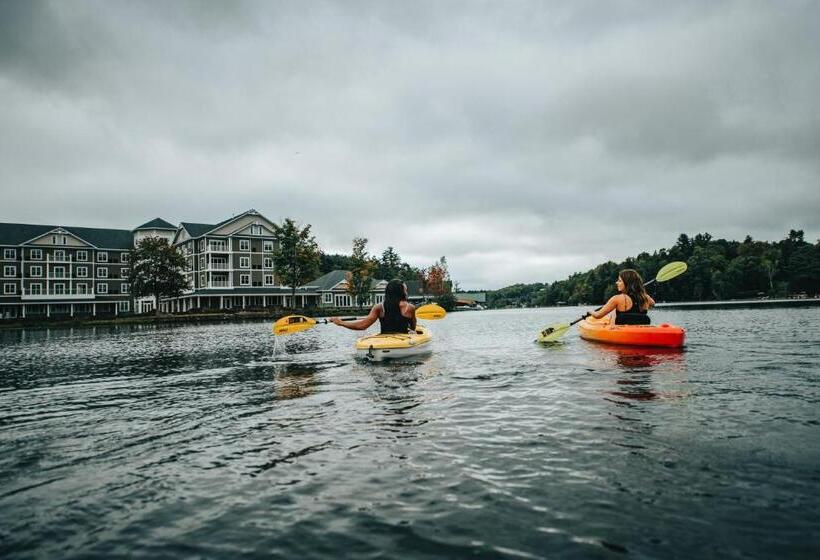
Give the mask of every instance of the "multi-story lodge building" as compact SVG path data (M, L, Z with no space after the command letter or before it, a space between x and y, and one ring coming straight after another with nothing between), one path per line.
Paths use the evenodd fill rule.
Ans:
M346 271L333 271L297 289L295 302L291 302L291 288L282 284L273 266L275 244L273 224L259 212L253 209L215 224L182 222L178 227L158 217L132 230L86 228L82 227L0 223L0 319L15 319L87 316L113 316L131 313L146 313L158 307L165 312L183 312L213 309L258 309L278 307L354 307L355 303L347 288ZM128 281L130 251L146 237L163 237L186 258L185 274L190 287L177 298L165 298L157 303L153 297L131 298ZM373 280L368 305L382 301L386 280ZM408 282L410 300L423 300L424 296L414 283Z
M179 297L160 301L161 310L173 312L189 311L193 309L253 309L290 306L291 288L281 284L274 270L273 257L275 246L272 223L258 212L253 209L216 224L181 223L171 242L186 258L186 272L190 288ZM299 307L316 304L318 297L316 291L301 286L297 291L295 304Z
M132 302L127 281L128 273L128 254L133 245L132 231L126 230L27 224L0 223L0 318L33 318L114 315L132 312Z

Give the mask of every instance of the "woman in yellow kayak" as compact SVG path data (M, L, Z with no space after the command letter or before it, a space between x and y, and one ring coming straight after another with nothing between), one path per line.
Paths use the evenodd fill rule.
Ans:
M385 297L383 303L374 305L366 317L358 320L346 321L338 317L333 317L329 320L335 324L353 330L365 330L378 320L381 328L381 334L392 333L405 333L416 328L415 306L407 302L407 288L403 281L396 279L389 281L385 289Z
M650 320L646 312L656 304L653 299L645 290L642 278L636 270L626 269L619 273L616 285L619 293L611 297L603 307L586 315L599 319L615 310L615 324L649 324Z

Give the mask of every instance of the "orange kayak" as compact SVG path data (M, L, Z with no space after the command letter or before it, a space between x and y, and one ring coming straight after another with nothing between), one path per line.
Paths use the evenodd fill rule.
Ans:
M658 325L615 325L608 315L600 320L589 317L579 323L580 336L584 339L603 343L634 346L648 346L678 348L684 346L685 330L680 327L666 323Z

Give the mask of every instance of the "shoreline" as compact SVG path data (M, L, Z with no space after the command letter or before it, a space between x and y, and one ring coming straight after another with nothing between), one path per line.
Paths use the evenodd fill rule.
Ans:
M0 331L36 329L136 325L166 325L269 320L273 322L287 315L303 315L315 318L324 318L334 316L340 316L347 317L355 315L360 316L368 314L369 309L337 309L333 308L319 309L295 309L294 310L276 309L257 311L239 311L231 312L223 309L217 312L190 314L161 314L135 315L123 317L84 318L65 318L18 320L12 320L0 321Z
M0 321L0 331L36 329L134 325L166 325L269 320L273 322L282 317L291 314L303 315L315 318L325 318L333 316L363 316L369 312L369 308L349 309L300 309L292 310L276 309L260 311L226 311L192 314L180 314L140 315L121 317L89 318L62 318ZM656 304L655 309L686 310L803 307L820 306L820 298L803 298L799 299L742 300L686 302L664 302ZM539 307L530 309L562 309L591 307L592 303L587 305Z

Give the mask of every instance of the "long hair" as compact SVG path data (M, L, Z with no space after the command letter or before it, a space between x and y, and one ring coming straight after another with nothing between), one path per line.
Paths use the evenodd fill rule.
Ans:
M642 278L638 272L632 269L624 269L618 275L625 284L624 291L630 298L633 302L633 305L637 305L639 309L645 309L648 299L648 295L644 287Z
M400 302L407 299L406 297L403 280L398 279L391 279L385 288L385 296L383 306L386 315L388 312L398 314L400 313Z

